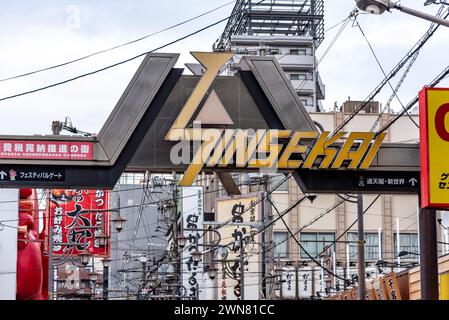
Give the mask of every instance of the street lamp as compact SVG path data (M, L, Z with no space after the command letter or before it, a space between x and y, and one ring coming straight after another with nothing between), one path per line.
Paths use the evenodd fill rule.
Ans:
M109 273L109 265L111 261L112 260L108 258L104 258L102 259L103 267L103 300L107 300L108 298L108 291Z
M397 257L402 257L408 255L415 255L419 256L420 255L419 253L415 253L406 251L401 251L398 255Z
M88 273L89 277L89 280L94 283L96 282L98 278L98 274L94 271Z
M181 235L177 237L177 242L180 249L183 249L185 247L187 240L187 238L183 235Z
M98 244L100 247L104 247L106 246L109 239L109 236L103 233L100 233L102 234L96 236L97 241L98 239Z
M449 27L449 21L434 16L399 4L393 2L389 0L355 0L357 7L361 10L373 14L379 15L391 9L395 9L407 14L439 24L444 26Z
M210 267L207 267L205 271L208 275L211 280L214 280L216 278L218 269L214 267L208 266Z
M202 253L197 249L195 249L191 254L192 260L197 263L201 261L202 255Z
M113 225L115 229L119 232L124 228L125 222L128 220L120 216L120 214L118 214L116 218L112 219Z
M78 255L81 263L82 265L87 266L92 256L92 254L86 251L84 251Z

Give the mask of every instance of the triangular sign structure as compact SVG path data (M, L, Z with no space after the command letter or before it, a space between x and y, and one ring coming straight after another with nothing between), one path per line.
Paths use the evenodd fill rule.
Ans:
M212 90L202 108L195 120L195 122L200 122L204 125L233 125L234 123L223 105L216 92Z

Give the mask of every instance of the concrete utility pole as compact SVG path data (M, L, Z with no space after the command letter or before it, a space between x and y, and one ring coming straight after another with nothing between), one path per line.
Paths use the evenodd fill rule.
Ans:
M419 219L419 224L420 230L419 234L420 248L420 268L421 300L439 300L438 274L438 255L437 250L436 227L436 209L424 209L420 208Z
M364 210L363 205L363 195L358 193L357 200L358 227L358 259L357 257L358 265L358 294L359 300L365 300L365 270L364 237L364 225L363 214Z
M262 256L262 270L263 272L262 277L265 277L263 283L264 294L267 299L272 299L272 294L271 290L267 290L267 280L265 276L270 273L273 268L273 260L274 254L272 249L273 229L272 225L262 232L263 253ZM267 201L266 197L269 198L268 177L267 175L264 175L263 181L264 189L262 205L262 219L263 225L269 225L273 219L272 208L270 201ZM273 283L275 282L275 278L270 278L270 288L273 287ZM267 252L267 247L269 251Z

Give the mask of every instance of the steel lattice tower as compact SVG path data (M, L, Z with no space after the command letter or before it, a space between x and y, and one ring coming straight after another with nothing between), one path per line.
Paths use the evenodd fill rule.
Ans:
M316 49L320 45L324 38L324 0L267 0L263 2L256 0L238 0L233 9L232 16L229 20L223 32L213 47L214 51L228 51L230 48L230 43L231 37L236 35L275 36L304 36L313 37Z

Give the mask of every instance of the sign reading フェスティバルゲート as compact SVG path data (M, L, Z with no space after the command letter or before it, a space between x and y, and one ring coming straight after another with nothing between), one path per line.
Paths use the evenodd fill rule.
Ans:
M449 207L449 88L445 89L441 88L424 88L420 93L419 97L420 109L420 141L421 173L421 207L444 208Z

